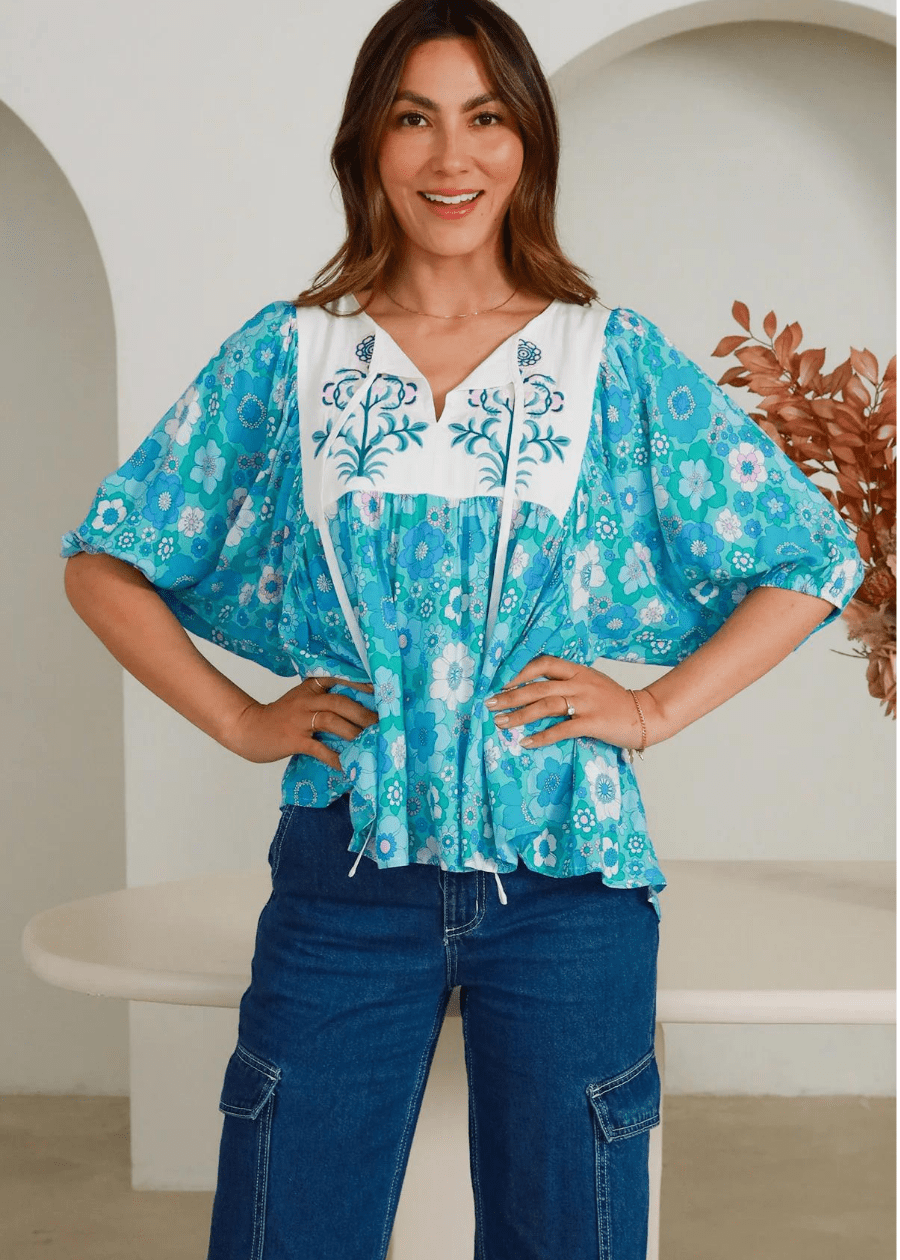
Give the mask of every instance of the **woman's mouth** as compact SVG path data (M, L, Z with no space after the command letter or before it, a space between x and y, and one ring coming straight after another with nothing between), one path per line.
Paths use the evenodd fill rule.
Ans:
M469 214L482 195L484 190L450 195L448 194L429 193L422 191L418 194L423 200L431 212L444 219L457 219Z

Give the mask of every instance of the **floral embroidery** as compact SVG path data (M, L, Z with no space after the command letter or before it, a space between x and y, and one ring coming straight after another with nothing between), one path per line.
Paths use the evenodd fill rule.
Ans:
M538 362L542 355L540 348L533 343L525 339L520 339L518 343L517 355L518 363L520 367L532 366Z
M413 420L406 414L396 414L401 407L412 405L416 397L417 388L414 382L402 380L397 376L380 374L371 390L367 390L361 403L362 423L346 429L342 427L335 440L337 451L335 458L339 480L346 482L353 478L373 480L383 477L391 444L396 452L406 451L411 442L422 445L420 434L428 428L427 421ZM358 384L362 374L352 369L341 369L335 380L327 383L323 391L323 403L344 412L355 391L345 388L352 383ZM317 430L313 435L316 457L320 454L336 421L329 418L324 430Z
M455 422L448 426L455 435L451 445L463 444L467 453L479 455L481 461L479 469L484 483L488 488L496 488L504 483L508 460L514 402L513 396L508 388L488 390L483 388L469 390L468 404L472 411L465 423ZM564 396L550 376L532 374L522 379L531 388L525 398L526 420L520 446L515 489L527 487L532 471L530 466L538 462L546 463L554 457L564 459L563 448L571 444L568 435L555 433L551 423L542 428L538 420L550 412L560 412L564 404Z

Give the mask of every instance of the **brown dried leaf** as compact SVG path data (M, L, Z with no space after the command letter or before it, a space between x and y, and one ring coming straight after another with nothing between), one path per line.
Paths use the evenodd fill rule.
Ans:
M724 385L744 386L749 382L750 378L741 366L735 366L730 368L718 379L717 384Z
M815 398L810 401L810 406L813 414L823 419L830 419L834 417L835 413L835 404L830 398Z
M852 376L853 372L852 366L849 359L836 366L827 378L823 378L823 390L832 395L839 393L846 381Z
M803 446L803 450L804 454L810 457L815 458L822 462L828 461L831 458L830 449L826 443L819 440L812 439L806 442Z
M831 449L836 459L842 461L846 465L855 465L857 461L857 457L850 448L850 446L833 443ZM859 440L858 444L861 448L864 444ZM841 440L847 441L846 437Z
M787 326L778 336L774 342L774 350L776 357L783 368L789 369L791 365L791 357L793 353L793 340L790 326Z
M785 399L792 396L789 383L779 376L773 376L768 372L758 371L751 374L751 387L753 391L768 398L775 396Z
M861 376L870 381L873 385L877 385L879 380L877 359L868 349L858 350L851 347L851 363L855 371Z
M738 346L743 345L748 338L735 335L725 336L721 339L712 353L712 357L722 357L732 353Z
M809 349L800 354L799 361L798 381L802 386L806 386L814 376L820 372L826 356L826 349Z
M864 497L864 490L858 483L851 479L846 477L838 471L837 478L843 492L850 497L861 501Z
M803 333L801 325L796 320L788 325L785 331L789 331L791 339L791 353L796 351L803 338Z
M763 321L763 328L767 336L771 339L777 327L777 318L774 311L769 311Z
M749 333L750 331L750 320L748 307L742 302L735 300L732 307L732 315L736 322Z
M845 384L843 391L844 399L849 402L851 399L859 402L863 407L867 408L871 406L872 400L867 388L861 379L857 375L852 375Z
M751 344L735 352L737 359L749 369L762 370L760 369L775 370L779 368L778 362L774 353L769 347Z
M866 416L854 413L849 408L844 408L839 417L839 424L834 431L841 434L847 434L852 433L867 441L871 439L870 425ZM827 424L834 424L838 418L836 414Z
M820 432L820 428L815 424L808 407L804 405L805 399L793 399L782 404L779 413L782 418L789 421L796 421L805 422L803 427L808 434L812 435Z

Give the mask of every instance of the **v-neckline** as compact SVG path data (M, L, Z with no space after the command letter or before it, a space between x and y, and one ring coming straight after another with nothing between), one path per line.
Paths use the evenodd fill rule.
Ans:
M446 392L444 407L446 411L446 401L452 394L475 385L495 384L500 386L506 379L487 379L487 368L493 368L494 361L507 357L511 343L525 336L541 321L561 304L560 299L554 297L544 309L536 314L519 329L509 335L469 372L463 380ZM386 329L361 308L354 313L370 326L375 335L376 343L389 350L387 361L394 360L398 369L402 367L409 369L402 374L424 381L430 387L428 379ZM379 363L386 357L380 352L378 356ZM351 298L355 302L355 297L350 293ZM374 365L374 357L369 369Z

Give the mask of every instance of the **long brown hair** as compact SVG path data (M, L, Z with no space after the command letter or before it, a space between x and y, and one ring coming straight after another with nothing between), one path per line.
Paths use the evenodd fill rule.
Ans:
M403 236L386 196L377 169L377 152L407 57L416 46L433 39L458 37L473 38L494 89L515 115L524 142L523 166L502 228L504 255L513 283L544 297L584 305L598 296L584 272L566 257L557 240L555 218L559 156L559 125L551 91L533 49L518 24L490 0L399 0L381 16L362 44L353 69L337 134L331 152L331 163L341 191L347 226L347 238L332 258L316 273L311 286L292 300L297 307L322 306L345 295L372 287L395 266Z

